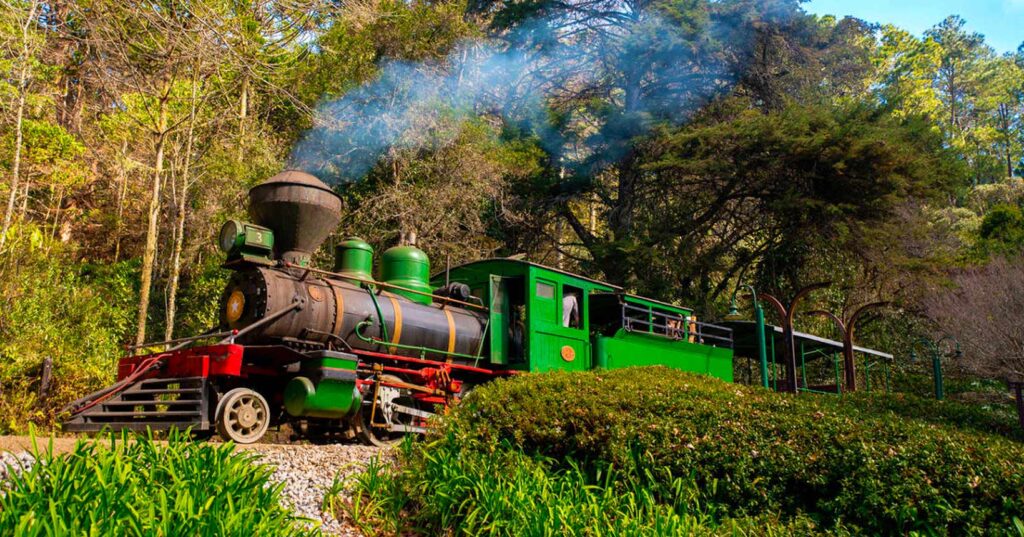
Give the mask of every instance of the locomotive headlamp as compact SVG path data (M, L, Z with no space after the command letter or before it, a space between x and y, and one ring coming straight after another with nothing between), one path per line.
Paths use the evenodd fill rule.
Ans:
M225 252L231 252L236 246L239 238L244 238L244 234L241 223L235 220L229 220L222 226L219 237L219 247Z
M219 247L228 254L229 261L239 259L260 263L269 264L274 242L274 236L270 229L260 226L235 220L228 220L222 227L218 239Z

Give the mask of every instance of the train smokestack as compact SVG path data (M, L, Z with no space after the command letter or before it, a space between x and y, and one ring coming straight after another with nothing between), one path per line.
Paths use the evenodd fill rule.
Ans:
M287 262L304 266L308 264L311 255L337 226L341 218L341 199L324 183L312 175L297 170L286 170L249 190L249 212L254 223L271 229L274 234L274 252L276 257Z

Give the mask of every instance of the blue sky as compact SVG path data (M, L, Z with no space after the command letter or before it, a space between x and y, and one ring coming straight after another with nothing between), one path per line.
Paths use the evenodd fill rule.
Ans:
M802 5L807 12L821 15L828 14L841 16L850 15L870 22L891 23L919 35L951 14L957 14L966 20L968 29L985 35L987 43L999 52L1015 51L1024 40L1024 0L932 0L899 0L895 1L877 0L811 0Z

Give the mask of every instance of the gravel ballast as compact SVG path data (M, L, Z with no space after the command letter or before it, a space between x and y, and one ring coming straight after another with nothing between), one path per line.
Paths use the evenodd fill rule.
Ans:
M363 535L350 525L337 520L332 514L323 512L322 507L324 492L331 486L339 472L345 476L361 471L371 459L381 454L381 449L359 445L300 445L257 444L245 447L261 454L261 462L275 467L274 480L285 483L283 494L286 504L299 515L323 521L322 529L327 535L358 536Z

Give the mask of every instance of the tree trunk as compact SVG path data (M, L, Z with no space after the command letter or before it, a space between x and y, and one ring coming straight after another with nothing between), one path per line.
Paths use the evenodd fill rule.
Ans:
M194 131L197 93L197 80L193 77L189 121L186 140L185 156L182 173L181 188L177 198L175 230L175 240L173 245L171 271L169 278L166 321L165 326L165 340L170 340L173 336L176 312L176 302L181 270L181 258L184 242L184 228L186 217L187 200L190 176L192 150L194 141Z
M121 161L118 166L119 187L120 185L117 202L117 208L115 224L115 244L114 263L118 262L120 254L120 249L122 237L122 230L124 202L126 197L128 184L128 175L124 168L124 162L127 158L128 141L123 141L121 151Z
M620 241L632 238L634 213L637 200L637 191L641 175L636 149L633 145L633 136L638 133L634 131L624 143L629 145L628 150L618 164L618 177L617 198L614 206L609 214L609 226L614 234L613 240ZM622 88L624 95L624 114L631 115L637 113L641 110L641 85L642 73L640 69L634 69L627 72L626 80Z
M26 179L28 178L24 178L21 197L21 203L19 211L19 220L24 220L26 216L27 212L27 208L31 186L31 182Z
M4 246L12 220L20 179L21 156L23 139L23 126L29 68L29 29L32 23L39 1L33 1L26 16L25 22L22 26L22 47L20 61L20 69L18 81L18 93L15 128L15 148L12 166L12 175L9 195L2 228L0 232L0 249Z
M64 190L63 186L58 186L56 190L56 201L54 205L54 209L53 222L51 232L51 240L56 239L59 227L60 227L60 219L61 207L64 197Z
M1018 381L1014 382L1009 382L1010 388L1014 393L1018 415L1019 423L1022 429L1024 429L1024 381Z
M1010 108L1004 103L1000 103L998 107L998 113L1001 125L1000 126L1004 136L1005 161L1008 179L1013 177L1012 150L1012 146L1010 120Z
M1007 169L1007 178L1009 179L1013 177L1013 169L1011 152L1009 142L1008 140L1007 144L1005 157Z
M957 128L956 114L956 96L957 92L956 85L956 79L954 71L950 71L949 75L947 79L950 102L950 127L952 133Z
M239 138L237 158L238 162L242 162L244 155L244 148L245 128L248 114L249 102L249 86L250 84L248 76L244 76L242 82L240 93L239 112L239 121L238 132Z
M559 270L564 270L564 255L562 251L562 238L564 231L564 219L560 218L556 220L555 229L555 238L556 266Z
M160 96L158 122L156 132L157 139L154 163L154 171L151 197L148 212L148 222L140 285L140 294L137 324L136 345L141 345L145 342L146 332L146 325L158 235L158 223L160 211L161 185L164 162L164 153L167 135L169 84L165 84Z
M82 52L76 38L65 36L58 38L60 44L57 50L57 56L61 63L61 73L58 85L62 94L57 109L57 123L70 132L81 132L81 115L83 103L82 96L83 83L80 63L77 56ZM71 6L70 2L55 2L50 5L55 26L66 27L72 23Z

